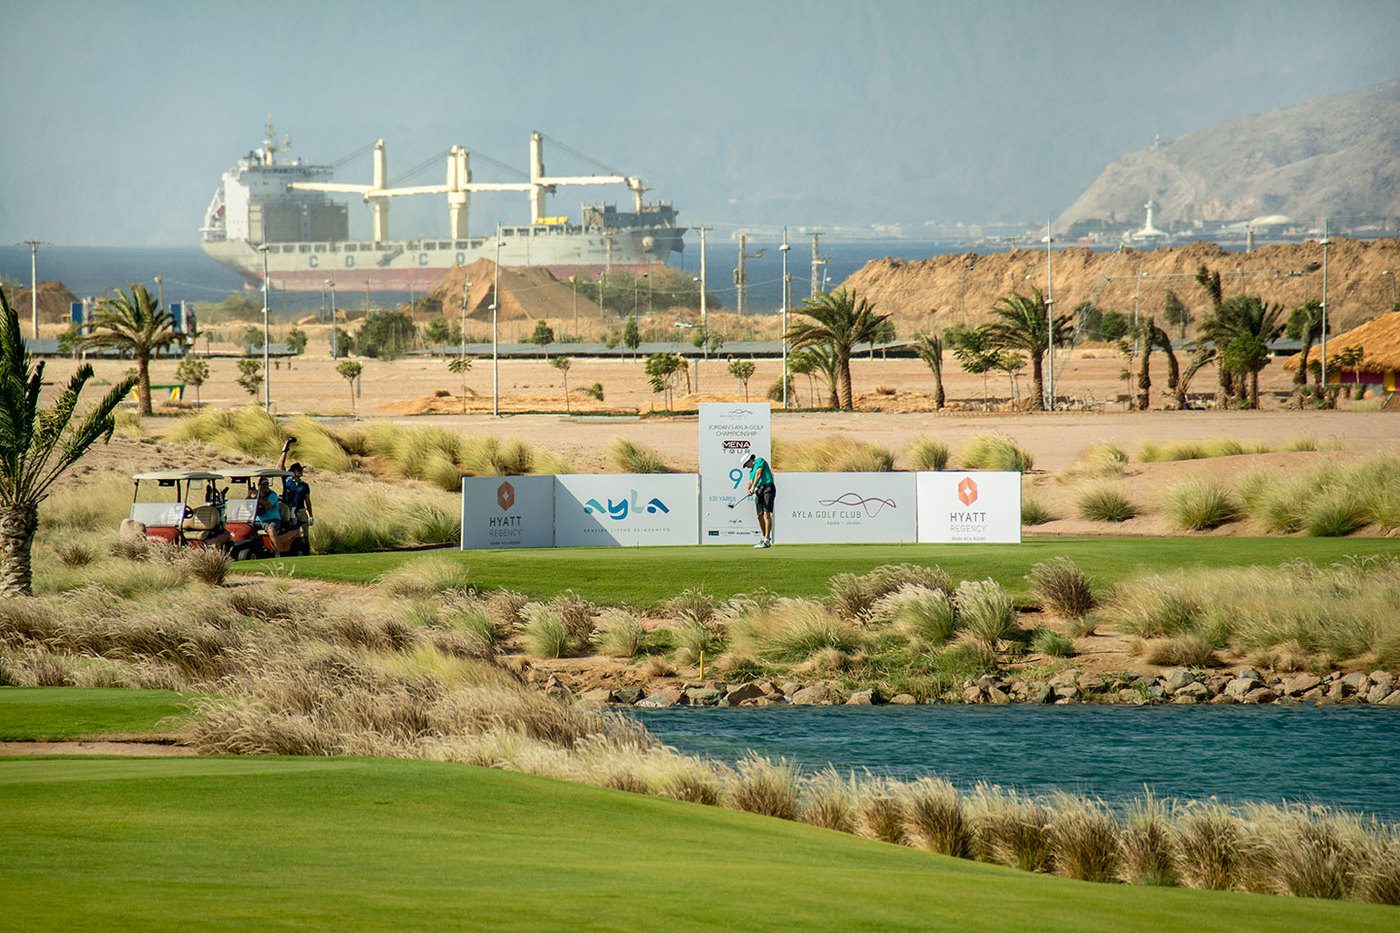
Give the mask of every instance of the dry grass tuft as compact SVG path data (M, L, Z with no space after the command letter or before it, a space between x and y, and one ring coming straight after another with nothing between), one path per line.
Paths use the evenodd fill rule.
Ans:
M1138 508L1119 490L1109 486L1101 486L1086 491L1079 499L1077 505L1078 513L1081 518L1088 521L1123 522L1138 515Z
M378 584L387 595L405 598L418 598L434 596L441 593L466 590L469 586L467 567L453 554L435 554L411 558L379 578Z
M842 777L829 765L826 769L806 778L803 785L803 800L800 819L809 824L836 831L850 833L855 833L854 801L858 791L853 776Z
M1061 794L1055 797L1051 804L1052 815L1047 831L1055 873L1077 880L1105 882L1115 879L1119 865L1119 828L1116 820L1099 801Z
M908 836L904 800L896 787L884 781L872 780L867 781L856 798L857 826L860 834L869 838L897 845L907 844Z
M612 608L601 611L598 617L597 626L591 637L592 642L600 652L606 655L619 658L632 658L641 652L646 636L645 629L632 613L624 609Z
M986 470L1020 472L1028 472L1032 469L1034 460L1031 454L1018 446L1014 440L1002 434L979 434L970 439L960 453L959 462L962 468L968 470Z
M1168 493L1165 505L1166 513L1175 525L1182 530L1197 531L1213 529L1237 519L1241 508L1232 495L1220 484L1209 479L1197 478L1177 484Z
M841 618L855 622L863 621L878 600L909 585L917 585L929 589L947 592L951 586L948 574L939 567L903 563L877 567L863 575L839 574L832 577L828 584L833 604Z
M1180 879L1174 837L1172 808L1147 792L1143 796L1132 802L1127 809L1125 822L1119 837L1119 877L1126 883L1159 886L1176 886Z
M1197 804L1186 808L1177 824L1177 836L1180 853L1180 875L1184 884L1190 887L1214 890L1233 890L1243 885L1247 860L1245 836L1238 822L1226 809L1215 804Z
M774 468L788 472L888 472L894 469L894 454L884 446L858 441L842 435L836 435L825 439L800 443L784 442L774 438L772 461Z
M1067 558L1058 556L1050 561L1034 565L1027 577L1042 607L1067 620L1083 618L1095 608L1096 602L1089 581L1080 568Z
M945 645L955 634L954 612L952 604L945 592L918 584L907 584L898 590L877 600L867 616L872 626L890 626L906 638L915 650Z
M609 449L609 454L614 464L624 473L671 473L676 471L665 462L661 453L649 446L618 436Z
M925 778L905 786L904 791L906 813L913 843L929 851L958 858L971 858L973 841L970 825L957 790L946 780Z
M782 599L767 609L759 610L736 621L731 627L731 643L736 650L761 660L792 663L804 662L824 651L833 651L840 655L848 655L860 648L864 640L858 631L822 604L810 600Z
M795 820L799 812L799 779L796 767L784 758L775 762L768 758L751 754L737 763L735 776L728 789L727 802L733 809L789 820Z
M915 471L941 471L947 468L950 458L950 453L946 444L929 438L915 438L907 447L905 456L910 468Z
M1001 642L1009 639L1019 631L1013 602L1009 593L994 580L989 579L981 581L963 581L954 592L955 614L959 630L984 645L990 651L995 651Z
M1008 790L980 783L969 798L968 808L972 818L974 849L977 859L1033 872L1050 872L1052 865L1052 853L1048 833L1049 814L1043 805Z

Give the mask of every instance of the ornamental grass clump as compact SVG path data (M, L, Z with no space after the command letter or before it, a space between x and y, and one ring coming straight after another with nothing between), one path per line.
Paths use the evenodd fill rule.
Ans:
M1086 491L1080 498L1077 504L1079 516L1084 520L1120 523L1138 515L1138 510L1123 492L1110 486L1101 486Z
M1282 895L1338 900L1352 896L1369 857L1370 837L1356 816L1319 807L1282 806L1254 806L1248 816L1259 826L1264 846L1269 854L1270 870L1260 886Z
M941 471L947 468L950 457L949 449L945 443L928 438L916 438L906 448L906 459L911 469L917 471Z
M724 648L724 638L719 630L705 623L692 620L682 622L672 630L672 638L676 659L682 663L699 664L702 657L715 658Z
M1167 494L1165 511L1175 526L1182 530L1201 531L1213 529L1237 519L1240 513L1240 507L1233 496L1219 483L1209 479L1197 478L1177 484Z
M1070 476L1089 475L1118 477L1124 475L1130 458L1126 451L1113 442L1102 442L1084 450L1065 473Z
M1180 877L1186 886L1211 890L1235 890L1243 885L1249 856L1246 850L1247 840L1238 820L1225 808L1213 803L1194 803L1184 808L1177 823L1177 839L1180 855Z
M830 651L842 656L851 654L863 644L862 634L819 602L799 599L781 599L768 609L757 611L736 621L731 628L731 643L736 650L763 661L789 663L801 663L822 652Z
M912 843L928 851L958 858L972 858L973 835L959 793L948 780L924 778L905 785L903 792L906 812Z
M1048 834L1049 814L1043 805L1014 791L979 783L967 800L973 828L974 854L979 860L1032 872L1049 872L1052 867L1052 851Z
M832 604L843 619L855 622L862 622L878 600L908 585L918 585L930 589L949 592L950 580L946 572L939 567L903 563L877 567L862 575L846 573L833 576L828 584Z
M1145 791L1143 796L1132 801L1128 806L1119 836L1118 877L1126 883L1157 886L1175 886L1181 882L1175 842L1174 818L1171 806Z
M1001 642L1011 639L1019 630L1013 602L1009 593L996 581L988 579L981 581L964 581L957 587L953 597L958 628L991 651L995 651Z
M1084 573L1073 561L1062 556L1034 565L1026 578L1030 582L1041 607L1067 620L1081 618L1088 615L1097 605L1090 583Z
M1055 873L1082 881L1108 882L1115 879L1119 865L1119 828L1116 820L1100 801L1064 794L1056 794L1050 802L1051 817L1046 829Z
M663 612L682 620L707 623L715 616L716 610L715 599L698 588L688 588L662 603Z
M609 454L615 466L625 473L646 473L650 474L674 472L658 451L651 447L622 437L616 437L609 450Z
M1032 469L1034 460L1031 454L1017 445L1011 438L1000 434L979 434L970 439L960 452L959 461L963 469L1020 472L1028 472Z
M791 472L888 472L894 469L894 454L885 446L859 441L841 434L823 439L798 443L773 440L771 461L775 469Z
M842 776L829 764L825 769L807 777L802 784L802 804L800 818L802 822L839 832L854 833L856 829L854 802L859 792L857 788L854 775Z
M737 762L734 776L729 785L726 802L732 809L794 821L799 814L799 776L796 766L786 759L773 760L762 756L751 754Z
M465 591L470 585L466 566L453 556L446 554L437 554L411 558L380 577L378 581L379 586L387 595L406 598L434 596L443 593Z
M1036 498L1026 496L1022 498L1021 513L1022 525L1033 526L1044 524L1056 518L1046 506Z
M945 645L953 637L955 630L953 606L946 593L917 584L910 584L878 600L871 609L868 617L870 624L877 626L889 626L907 639L916 650Z
M610 608L600 612L591 640L600 653L617 658L631 658L637 656L642 650L646 636L646 630L631 612L620 608Z
M1047 657L1071 657L1075 652L1073 639L1064 635L1048 629L1040 628L1033 633L1030 644L1032 650Z
M883 780L868 780L859 786L856 798L856 825L859 834L872 839L898 845L906 844L908 837L904 802L897 786Z
M539 658L561 658L573 653L576 645L572 643L566 625L558 612L540 604L530 604L526 610L526 621L522 629L525 650L528 655Z

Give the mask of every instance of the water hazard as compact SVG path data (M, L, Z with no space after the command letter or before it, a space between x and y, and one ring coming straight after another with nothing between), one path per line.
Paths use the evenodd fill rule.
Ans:
M1136 795L1147 785L1158 795L1182 798L1217 798L1224 802L1293 800L1331 804L1400 822L1400 711L1351 707L1276 707L1140 708L1079 705L1062 707L1016 706L1010 707L950 706L639 710L634 713L659 739L682 750L732 761L751 751L797 761L806 771L832 765L905 779L936 774L964 788L983 780L1036 793L1064 790L1096 795L1110 801Z

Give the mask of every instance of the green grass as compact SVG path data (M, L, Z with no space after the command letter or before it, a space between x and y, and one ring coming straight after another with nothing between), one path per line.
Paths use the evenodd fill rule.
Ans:
M131 734L151 735L170 732L170 724L161 721L187 713L187 699L181 694L169 691L110 688L37 688L3 687L0 691L0 741L63 740L92 735Z
M505 772L424 761L339 759L26 759L0 762L0 839L10 840L0 884L6 926L17 928L184 929L191 925L237 927L570 929L884 929L1262 930L1383 929L1395 923L1395 909L1343 902L1082 883L937 856L801 824Z
M1273 566L1298 557L1323 565L1350 555L1400 555L1400 539L1340 539L1157 537L1030 537L1019 545L790 545L759 552L740 546L633 548L596 548L444 552L468 566L467 581L480 588L506 588L544 599L571 588L584 598L605 605L655 606L689 585L721 599L763 587L784 596L815 597L825 595L829 578L838 573L863 573L881 565L909 562L942 566L954 580L992 578L1019 598L1030 597L1030 586L1023 578L1034 565L1061 555L1074 561L1096 585L1106 585L1147 572L1182 567ZM330 555L236 564L233 569L240 573L273 573L365 584L422 552Z

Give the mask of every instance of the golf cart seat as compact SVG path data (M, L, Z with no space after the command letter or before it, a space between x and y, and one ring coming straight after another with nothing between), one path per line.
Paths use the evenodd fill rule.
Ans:
M206 539L218 531L222 525L222 520L218 509L211 505L207 505L193 508L184 522L182 530L185 537L189 539L198 540Z

